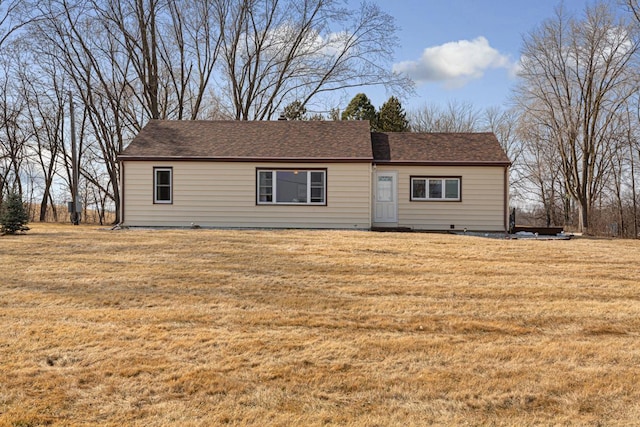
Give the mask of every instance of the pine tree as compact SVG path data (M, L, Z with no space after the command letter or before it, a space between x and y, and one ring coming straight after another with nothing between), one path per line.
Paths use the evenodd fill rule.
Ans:
M5 234L14 234L17 232L22 232L30 230L26 225L28 222L28 215L23 204L20 196L16 193L12 191L4 201L0 211L0 233Z
M378 131L383 132L404 132L409 131L409 124L405 113L399 100L392 95L381 107L378 114Z
M289 120L305 120L306 109L304 105L300 101L296 100L285 106L283 115Z
M352 99L342 114L342 120L369 120L371 126L371 130L374 131L377 129L377 113L369 98L363 93L359 93Z

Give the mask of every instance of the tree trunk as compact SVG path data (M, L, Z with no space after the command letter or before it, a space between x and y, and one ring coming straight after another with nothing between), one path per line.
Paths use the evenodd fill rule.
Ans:
M47 208L48 204L50 187L50 183L46 183L41 202L40 207L39 221L41 222L45 222L46 220Z
M589 235L590 231L589 226L589 207L586 200L581 200L579 207L579 231L585 235Z

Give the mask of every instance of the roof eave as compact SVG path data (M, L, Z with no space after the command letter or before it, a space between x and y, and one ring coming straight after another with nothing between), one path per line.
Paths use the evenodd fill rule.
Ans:
M373 162L373 158L369 157L355 157L333 158L326 158L282 157L212 157L190 156L147 156L121 155L117 157L117 161L182 161L205 162L250 162L254 163L258 162L269 163L369 163Z
M509 167L512 163L508 161L423 161L415 160L417 161L395 160L375 160L372 162L376 165L412 166L480 166Z

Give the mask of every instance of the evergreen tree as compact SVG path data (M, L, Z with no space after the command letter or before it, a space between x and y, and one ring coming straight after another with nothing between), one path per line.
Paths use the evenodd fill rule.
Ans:
M399 100L392 95L381 107L378 114L378 122L377 127L379 132L404 132L409 131L409 124L406 118L406 114Z
M374 131L377 129L377 113L369 98L363 93L359 93L352 99L342 114L342 120L369 120L371 126L371 130Z
M314 113L314 114L307 116L306 115L306 120L311 121L325 121L325 117L322 114L318 113Z
M289 120L305 120L306 109L304 105L300 101L296 100L284 107L284 116Z
M0 233L5 234L14 234L18 232L28 231L30 229L26 225L28 222L28 215L25 209L20 196L16 193L12 191L4 201L2 206L0 209Z

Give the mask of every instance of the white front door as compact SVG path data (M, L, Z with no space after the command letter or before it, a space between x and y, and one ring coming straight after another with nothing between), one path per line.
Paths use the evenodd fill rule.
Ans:
M379 223L397 223L397 189L396 185L397 181L397 172L376 172L375 175L374 208L374 222Z

